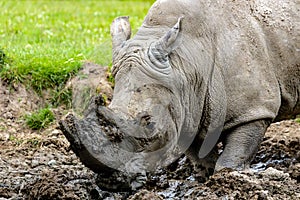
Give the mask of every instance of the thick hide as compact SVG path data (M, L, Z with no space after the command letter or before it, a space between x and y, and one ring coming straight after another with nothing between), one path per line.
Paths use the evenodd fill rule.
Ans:
M130 39L131 31L128 17L117 18L111 25L111 32L113 47L113 63L112 72L115 79L114 97L108 108L97 106L82 120L78 121L71 116L69 121L61 122L62 130L70 142L73 150L87 166L96 171L115 169L119 170L130 163L143 171L167 165L183 153L187 153L197 163L203 166L206 175L224 168L243 170L248 167L256 152L270 123L276 121L293 117L300 113L300 0L255 0L251 1L245 0L236 1L228 0L212 1L196 0L158 0L153 5L135 36ZM215 145L219 142L223 143L223 152L219 155ZM135 167L125 167L130 173L134 173ZM111 154L117 150L125 154ZM106 144L111 150L104 151Z

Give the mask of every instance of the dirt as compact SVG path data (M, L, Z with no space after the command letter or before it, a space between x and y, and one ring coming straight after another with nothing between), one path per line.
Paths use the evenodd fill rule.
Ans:
M39 131L34 131L28 128L25 124L23 116L27 113L31 112L42 106L44 101L32 91L26 90L22 85L7 86L0 81L0 199L126 199L245 199L300 199L300 123L290 120L274 123L269 127L262 144L249 170L244 172L240 172L225 170L212 176L208 180L204 180L197 176L193 169L189 159L183 156L166 169L159 169L154 173L147 175L147 184L136 191L105 191L101 186L104 180L103 175L99 176L84 166L69 148L69 143L58 128L58 124L54 123L49 128ZM102 83L94 85L95 89L104 84L109 99L111 90L106 88L108 83L103 83L107 75L102 71L99 75ZM53 110L58 120L71 111L61 107ZM106 179L119 179L107 173ZM95 82L99 81L95 75Z

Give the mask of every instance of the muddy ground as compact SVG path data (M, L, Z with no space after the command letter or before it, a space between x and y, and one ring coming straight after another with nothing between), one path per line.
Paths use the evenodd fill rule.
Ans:
M37 109L44 101L36 94L27 90L22 86L18 85L8 87L0 81L0 199L131 199L254 199L300 199L300 123L291 120L275 123L270 126L259 151L252 164L251 170L245 172L223 171L214 175L204 182L194 172L188 159L184 155L175 163L166 169L160 169L154 174L149 174L147 184L142 188L136 191L111 192L99 187L103 180L83 165L69 148L69 143L58 128L57 121L44 131L33 131L25 126L23 115ZM104 71L90 70L91 73L96 73L98 78L94 86L102 88L102 92L107 93L108 100L111 96L111 91L107 86ZM62 107L53 110L58 120L69 111ZM81 93L81 89L73 88L77 92Z

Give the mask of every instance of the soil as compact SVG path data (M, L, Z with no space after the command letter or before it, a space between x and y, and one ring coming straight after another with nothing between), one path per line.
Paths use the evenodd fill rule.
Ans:
M183 156L166 169L159 169L156 173L148 174L146 185L134 191L107 191L101 187L102 178L84 166L70 149L68 141L58 128L58 124L54 123L49 128L39 131L30 130L25 124L23 116L27 113L31 112L43 105L44 100L33 92L26 90L24 86L20 85L7 86L0 80L0 199L132 199L242 199L300 199L300 124L292 120L283 121L272 124L269 128L262 144L251 166L250 170L242 172L223 170L204 181L195 174L189 159ZM101 83L94 85L96 88L104 84L106 95L111 98L111 90L106 88L109 83L104 83L106 73L101 69L98 75ZM60 107L53 110L58 121L71 110ZM94 81L99 82L96 75ZM108 178L113 176L107 175Z

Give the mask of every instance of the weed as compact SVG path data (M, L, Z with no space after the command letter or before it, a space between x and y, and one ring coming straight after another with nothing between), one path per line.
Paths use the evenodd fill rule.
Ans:
M5 50L0 47L0 72L5 68L7 68L11 62L11 60L7 55L5 52Z
M29 143L32 148L34 148L38 147L41 143L39 139L36 138L32 138L28 140L27 143Z
M51 96L50 102L52 106L56 107L60 105L65 105L67 109L72 107L72 89L70 88L66 88L62 85L58 87L51 91Z
M3 131L8 129L4 126L0 126L0 131Z
M23 139L20 139L13 135L10 135L8 139L9 141L13 142L17 145L21 145L24 141Z
M6 56L2 49L0 49L0 66L4 66L5 62Z
M26 123L31 129L38 130L45 128L52 122L56 119L55 118L53 113L49 108L39 109L36 113L28 114L30 115L25 115L25 119Z
M111 72L109 72L107 78L107 80L113 84L114 87L115 82L114 78Z

